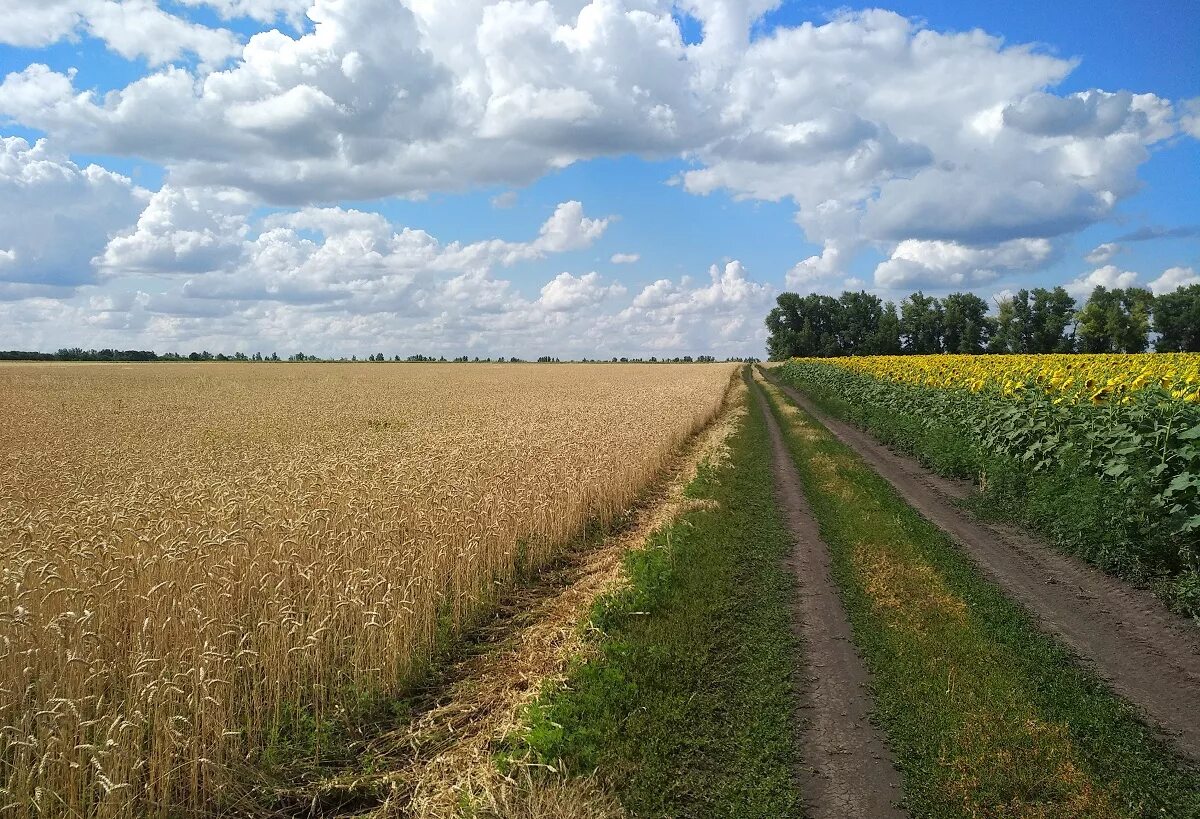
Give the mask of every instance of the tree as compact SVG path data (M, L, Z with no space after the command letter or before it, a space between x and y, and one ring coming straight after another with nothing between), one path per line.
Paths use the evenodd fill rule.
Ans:
M1077 318L1077 335L1079 351L1087 353L1098 353L1115 352L1112 327L1120 321L1120 306L1116 291L1110 291L1102 286L1096 286L1083 307L1079 312Z
M1036 287L1032 292L1032 302L1029 313L1030 321L1030 329L1029 334L1030 346L1029 352L1042 353L1064 353L1073 351L1075 342L1073 332L1067 332L1074 318L1076 302L1060 285L1051 290Z
M954 353L975 354L983 352L992 333L993 322L988 316L988 303L973 293L952 293L942 300L943 316L943 345L946 352Z
M1004 353L1024 353L1031 352L1033 333L1032 308L1029 303L1029 291L1021 288L1016 294L998 301L998 307L995 328L989 348L989 352Z
M837 343L841 353L851 355L865 355L878 354L879 333L880 325L883 315L883 304L879 297L862 291L856 292L843 292L839 300Z
M841 352L838 343L840 324L841 303L832 297L814 294L802 297L795 293L782 293L777 298L777 305L766 318L766 325L769 331L768 350L772 360L781 360L798 356L834 356Z
M921 290L902 300L900 311L900 326L904 352L919 354L932 354L942 352L944 312L941 303L935 298L925 296Z
M1200 283L1187 286L1182 286L1173 292L1157 297L1154 304L1153 317L1154 331L1160 335L1154 348L1160 352L1200 352Z
M1110 290L1098 285L1093 291L1087 303L1077 315L1077 328L1078 348L1081 352L1096 353L1142 353L1148 346L1148 335L1150 327L1150 316L1155 299L1150 292L1141 288L1114 289Z
M1120 292L1123 320L1118 329L1117 339L1122 353L1144 353L1149 345L1149 335L1151 323L1151 316L1155 300L1151 292L1143 288L1127 288Z
M876 336L872 344L875 354L886 355L896 355L901 353L901 327L897 308L894 302L889 301L883 307Z

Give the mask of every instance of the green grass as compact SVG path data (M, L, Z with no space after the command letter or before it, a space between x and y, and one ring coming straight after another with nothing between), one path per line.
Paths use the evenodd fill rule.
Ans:
M790 631L790 605L795 589L784 561L791 543L774 501L769 442L763 420L753 406L744 425L731 441L731 457L726 463L703 471L689 489L691 497L716 503L687 513L627 559L630 587L597 603L591 622L600 631L592 660L576 667L565 688L546 697L531 710L527 744L543 761L564 761L574 773L596 772L634 815L646 817L787 817L801 815L794 775L796 762L793 676L798 648Z
M857 645L873 675L877 712L903 771L906 801L915 817L1001 817L1200 816L1200 772L1175 758L1124 702L1113 695L1054 641L1040 633L1021 610L981 574L955 544L906 504L884 480L813 420L777 393L771 398L834 562L834 572L850 616Z

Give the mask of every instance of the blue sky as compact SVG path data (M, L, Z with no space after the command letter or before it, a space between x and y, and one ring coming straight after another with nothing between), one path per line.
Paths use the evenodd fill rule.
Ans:
M1200 6L1194 3L897 2L878 10L765 0L555 0L546 4L385 0L8 0L0 51L0 347L131 346L161 349L305 349L330 354L399 353L557 355L762 355L764 315L780 290L868 289L887 298L970 289L992 300L1020 287L1064 284L1080 296L1096 284L1167 289L1196 280L1200 265Z

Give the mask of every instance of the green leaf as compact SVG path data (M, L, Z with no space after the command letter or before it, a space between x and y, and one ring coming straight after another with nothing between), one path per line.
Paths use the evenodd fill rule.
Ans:
M1180 434L1179 438L1183 440L1189 440L1200 439L1200 424L1199 424Z
M1194 485L1200 485L1200 478L1194 474L1189 472L1185 472L1175 477L1168 486L1168 492L1180 491Z

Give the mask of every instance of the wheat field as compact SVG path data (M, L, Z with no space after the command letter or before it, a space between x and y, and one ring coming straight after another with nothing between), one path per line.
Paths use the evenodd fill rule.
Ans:
M207 815L233 806L249 776L291 722L353 712L365 695L398 691L421 671L440 635L461 625L520 567L538 565L593 520L607 521L629 505L679 444L717 414L734 368L720 365L157 365L17 365L0 367L0 815L113 817Z

